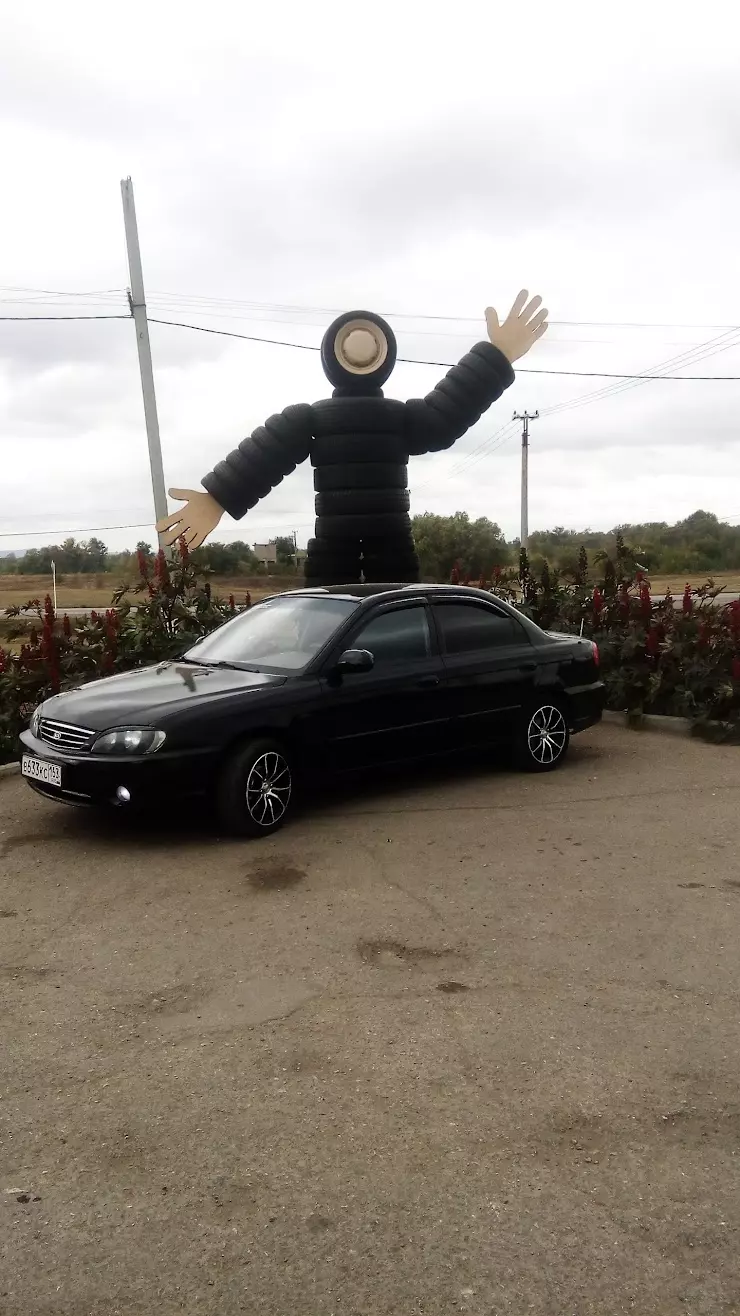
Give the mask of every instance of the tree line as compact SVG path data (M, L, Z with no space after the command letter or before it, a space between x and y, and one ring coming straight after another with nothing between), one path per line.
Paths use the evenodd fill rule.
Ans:
M590 530L574 531L559 527L530 534L529 555L533 570L541 570L544 563L569 573L577 573L579 548L585 547L590 557L613 551L617 533L622 535L642 567L655 574L706 574L740 570L740 526L730 526L710 513L700 510L672 525L665 522L620 525L607 532ZM485 517L472 520L465 512L456 512L452 517L426 513L413 518L413 529L423 577L446 581L455 566L463 576L490 578L493 568L516 565L520 546L518 539L507 542L498 524ZM20 557L0 559L0 572L22 575L50 575L53 560L58 575L111 573L123 579L136 569L136 551L152 552L152 544L141 542L132 550L113 554L99 538L80 541L70 538L60 544L29 550ZM195 564L221 577L261 574L264 570L251 544L241 541L206 544L193 555ZM297 571L292 538L275 539L277 565L269 568L270 574L287 574Z

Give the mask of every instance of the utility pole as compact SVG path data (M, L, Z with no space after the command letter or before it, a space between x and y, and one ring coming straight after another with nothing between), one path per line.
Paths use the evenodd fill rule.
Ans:
M135 325L150 465L155 515L157 522L168 514L167 494L165 486L153 370L137 224L132 179L121 180L121 188L130 279L128 294L129 305Z
M514 413L513 421L521 420L523 424L522 435L521 495L521 526L520 541L522 549L527 549L528 545L528 466L529 444L529 421L540 417L538 409L533 413Z

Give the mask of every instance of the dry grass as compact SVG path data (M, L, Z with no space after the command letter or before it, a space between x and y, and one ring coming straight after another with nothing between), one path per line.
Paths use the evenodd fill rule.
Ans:
M62 611L66 608L84 608L103 609L110 606L112 595L121 582L117 576L105 574L101 575L65 575L57 588L58 611ZM254 602L268 594L295 587L300 583L298 578L284 577L273 578L235 577L224 578L214 577L211 582L214 593L226 598L233 593L238 603L243 600L248 590ZM51 579L43 576L0 574L0 612L9 607L22 605L36 597L42 600L46 594L51 592Z
M103 609L110 606L112 596L121 581L114 575L68 575L57 585L58 607L60 612L67 608L82 608ZM243 576L239 577L214 577L211 584L215 593L224 598L233 593L239 603L249 591L255 602L269 594L300 586L302 580L298 577L259 578ZM7 607L22 605L35 596L42 599L51 590L51 582L48 577L7 575L0 574L0 615ZM664 594L669 587L675 596L682 594L687 578L694 587L704 583L705 578L702 574L687 575L677 573L671 576L656 576L650 580L654 594ZM740 572L717 573L716 583L725 587L728 593L740 593Z
M669 588L674 597L682 594L687 580L694 588L706 583L706 574L675 573L670 576L662 575L651 577L651 586L654 594L665 594ZM722 586L729 594L740 593L740 572L718 572L714 578L717 586Z

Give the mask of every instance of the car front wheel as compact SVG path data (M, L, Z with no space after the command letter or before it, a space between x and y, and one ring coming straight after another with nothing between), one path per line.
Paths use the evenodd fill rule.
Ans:
M570 735L566 717L558 701L543 698L532 704L525 710L518 729L516 745L516 755L519 766L530 772L546 772L556 769L565 758L569 745Z
M218 787L216 801L219 820L233 834L255 837L268 835L278 830L289 817L294 797L294 775L287 752L276 742L269 740L256 740L241 746L231 755L224 767Z

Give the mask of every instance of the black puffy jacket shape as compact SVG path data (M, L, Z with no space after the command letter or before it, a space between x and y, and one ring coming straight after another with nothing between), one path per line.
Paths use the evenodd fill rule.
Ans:
M316 495L316 541L309 547L308 577L315 583L350 583L359 579L361 549L368 563L372 558L381 574L364 577L379 580L390 579L384 562L399 561L404 570L395 573L395 579L417 579L418 571L411 535L407 473L408 457L447 449L469 429L514 380L514 372L507 358L489 342L476 344L426 397L405 402L385 398L379 388L365 395L337 389L332 397L315 403L292 405L259 427L205 477L201 483L227 513L239 520L300 463L311 457Z

